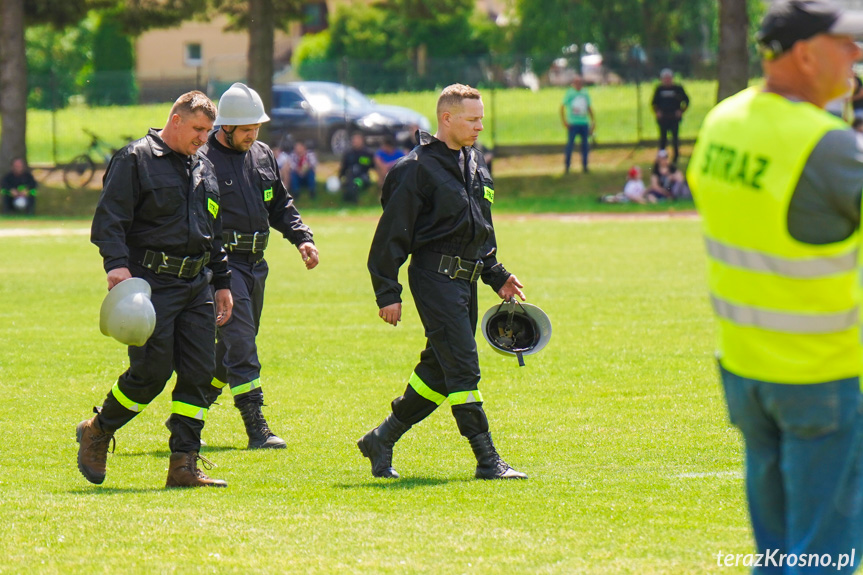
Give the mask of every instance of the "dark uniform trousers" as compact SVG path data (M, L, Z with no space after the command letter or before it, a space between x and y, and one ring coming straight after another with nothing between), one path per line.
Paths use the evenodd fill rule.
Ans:
M482 399L477 388L480 374L475 335L478 316L477 299L477 284L460 279L453 280L442 274L410 265L408 271L409 284L427 339L427 343L404 394L392 402L393 413L402 422L410 426L430 415L445 399L449 399L461 435L469 438L488 431L488 422L482 406Z
M229 385L236 404L241 405L245 400L262 396L260 377L261 367L257 352L256 339L259 329L264 301L265 284L268 274L268 266L265 260L255 261L262 254L238 254L230 253L229 258L229 267L232 277L232 293L234 305L231 318L226 324L218 328L218 337L216 347L216 379L223 384ZM211 392L213 401L219 394L222 388L211 386Z
M130 264L131 275L147 280L152 289L151 300L156 313L156 323L154 333L143 347L129 346L130 368L119 378L114 390L109 392L100 412L99 421L105 428L116 430L130 421L162 392L173 372L177 373L176 385L172 394L171 437L169 443L172 452L199 452L201 432L209 405L208 394L215 368L214 340L215 336L214 305L207 273L202 273L190 280L164 274L156 274L138 265Z
M680 119L676 117L666 118L664 117L657 120L660 135L658 149L665 149L669 142L669 132L671 136L670 140L673 148L672 162L677 162L679 151L679 131Z

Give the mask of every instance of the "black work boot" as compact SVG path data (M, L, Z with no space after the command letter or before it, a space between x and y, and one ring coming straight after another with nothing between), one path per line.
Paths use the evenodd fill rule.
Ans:
M109 444L114 440L114 432L105 430L100 425L97 416L79 423L76 428L76 439L79 444L77 460L79 470L89 482L96 484L102 484L106 475L106 464Z
M248 448L253 449L265 448L276 449L286 448L286 442L274 434L269 428L266 420L262 412L263 401L263 397L259 397L242 403L236 406L240 413L243 419L249 439Z
M399 475L392 466L393 447L398 440L410 427L398 420L394 414L390 413L384 421L376 428L370 431L356 442L364 457L370 458L373 476L387 478L399 478Z
M527 479L527 475L513 469L500 457L495 448L489 431L477 435L469 439L469 441L477 460L477 465L475 477L479 479Z
M171 454L168 474L166 484L166 488L182 487L227 487L227 482L223 480L210 478L201 471L197 466L197 461L200 459L208 470L216 466L213 463L198 454L198 452L177 452Z

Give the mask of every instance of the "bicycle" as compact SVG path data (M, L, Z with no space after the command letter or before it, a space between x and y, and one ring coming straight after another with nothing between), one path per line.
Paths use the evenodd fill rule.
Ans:
M83 132L89 136L90 140L87 150L63 166L63 179L67 189L81 189L90 183L95 175L96 167L103 162L107 164L118 149L112 147L93 132L83 127ZM93 158L94 153L100 158L98 165ZM132 137L124 137L124 139L131 141Z

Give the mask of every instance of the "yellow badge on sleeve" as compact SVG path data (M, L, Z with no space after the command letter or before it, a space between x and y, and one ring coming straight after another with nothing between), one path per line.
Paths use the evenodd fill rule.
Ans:
M271 187L263 191L263 197L265 202L267 201L271 201L273 198L273 191L272 187Z
M493 204L494 202L494 190L488 186L484 186L484 198Z
M214 218L216 218L219 210L219 206L217 202L210 198L208 198L207 202L207 206L208 210Z

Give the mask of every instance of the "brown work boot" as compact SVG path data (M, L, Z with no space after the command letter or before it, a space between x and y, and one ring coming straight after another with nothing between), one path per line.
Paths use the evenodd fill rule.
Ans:
M98 422L97 415L92 418L81 422L76 426L76 438L79 445L77 460L79 470L89 482L96 484L102 484L106 475L106 463L109 445L114 439L114 431L104 431Z
M171 454L169 470L166 485L167 488L178 487L227 487L227 482L223 480L210 478L203 473L197 466L197 460L201 460L207 470L216 466L212 462L198 454L198 452L177 452Z

